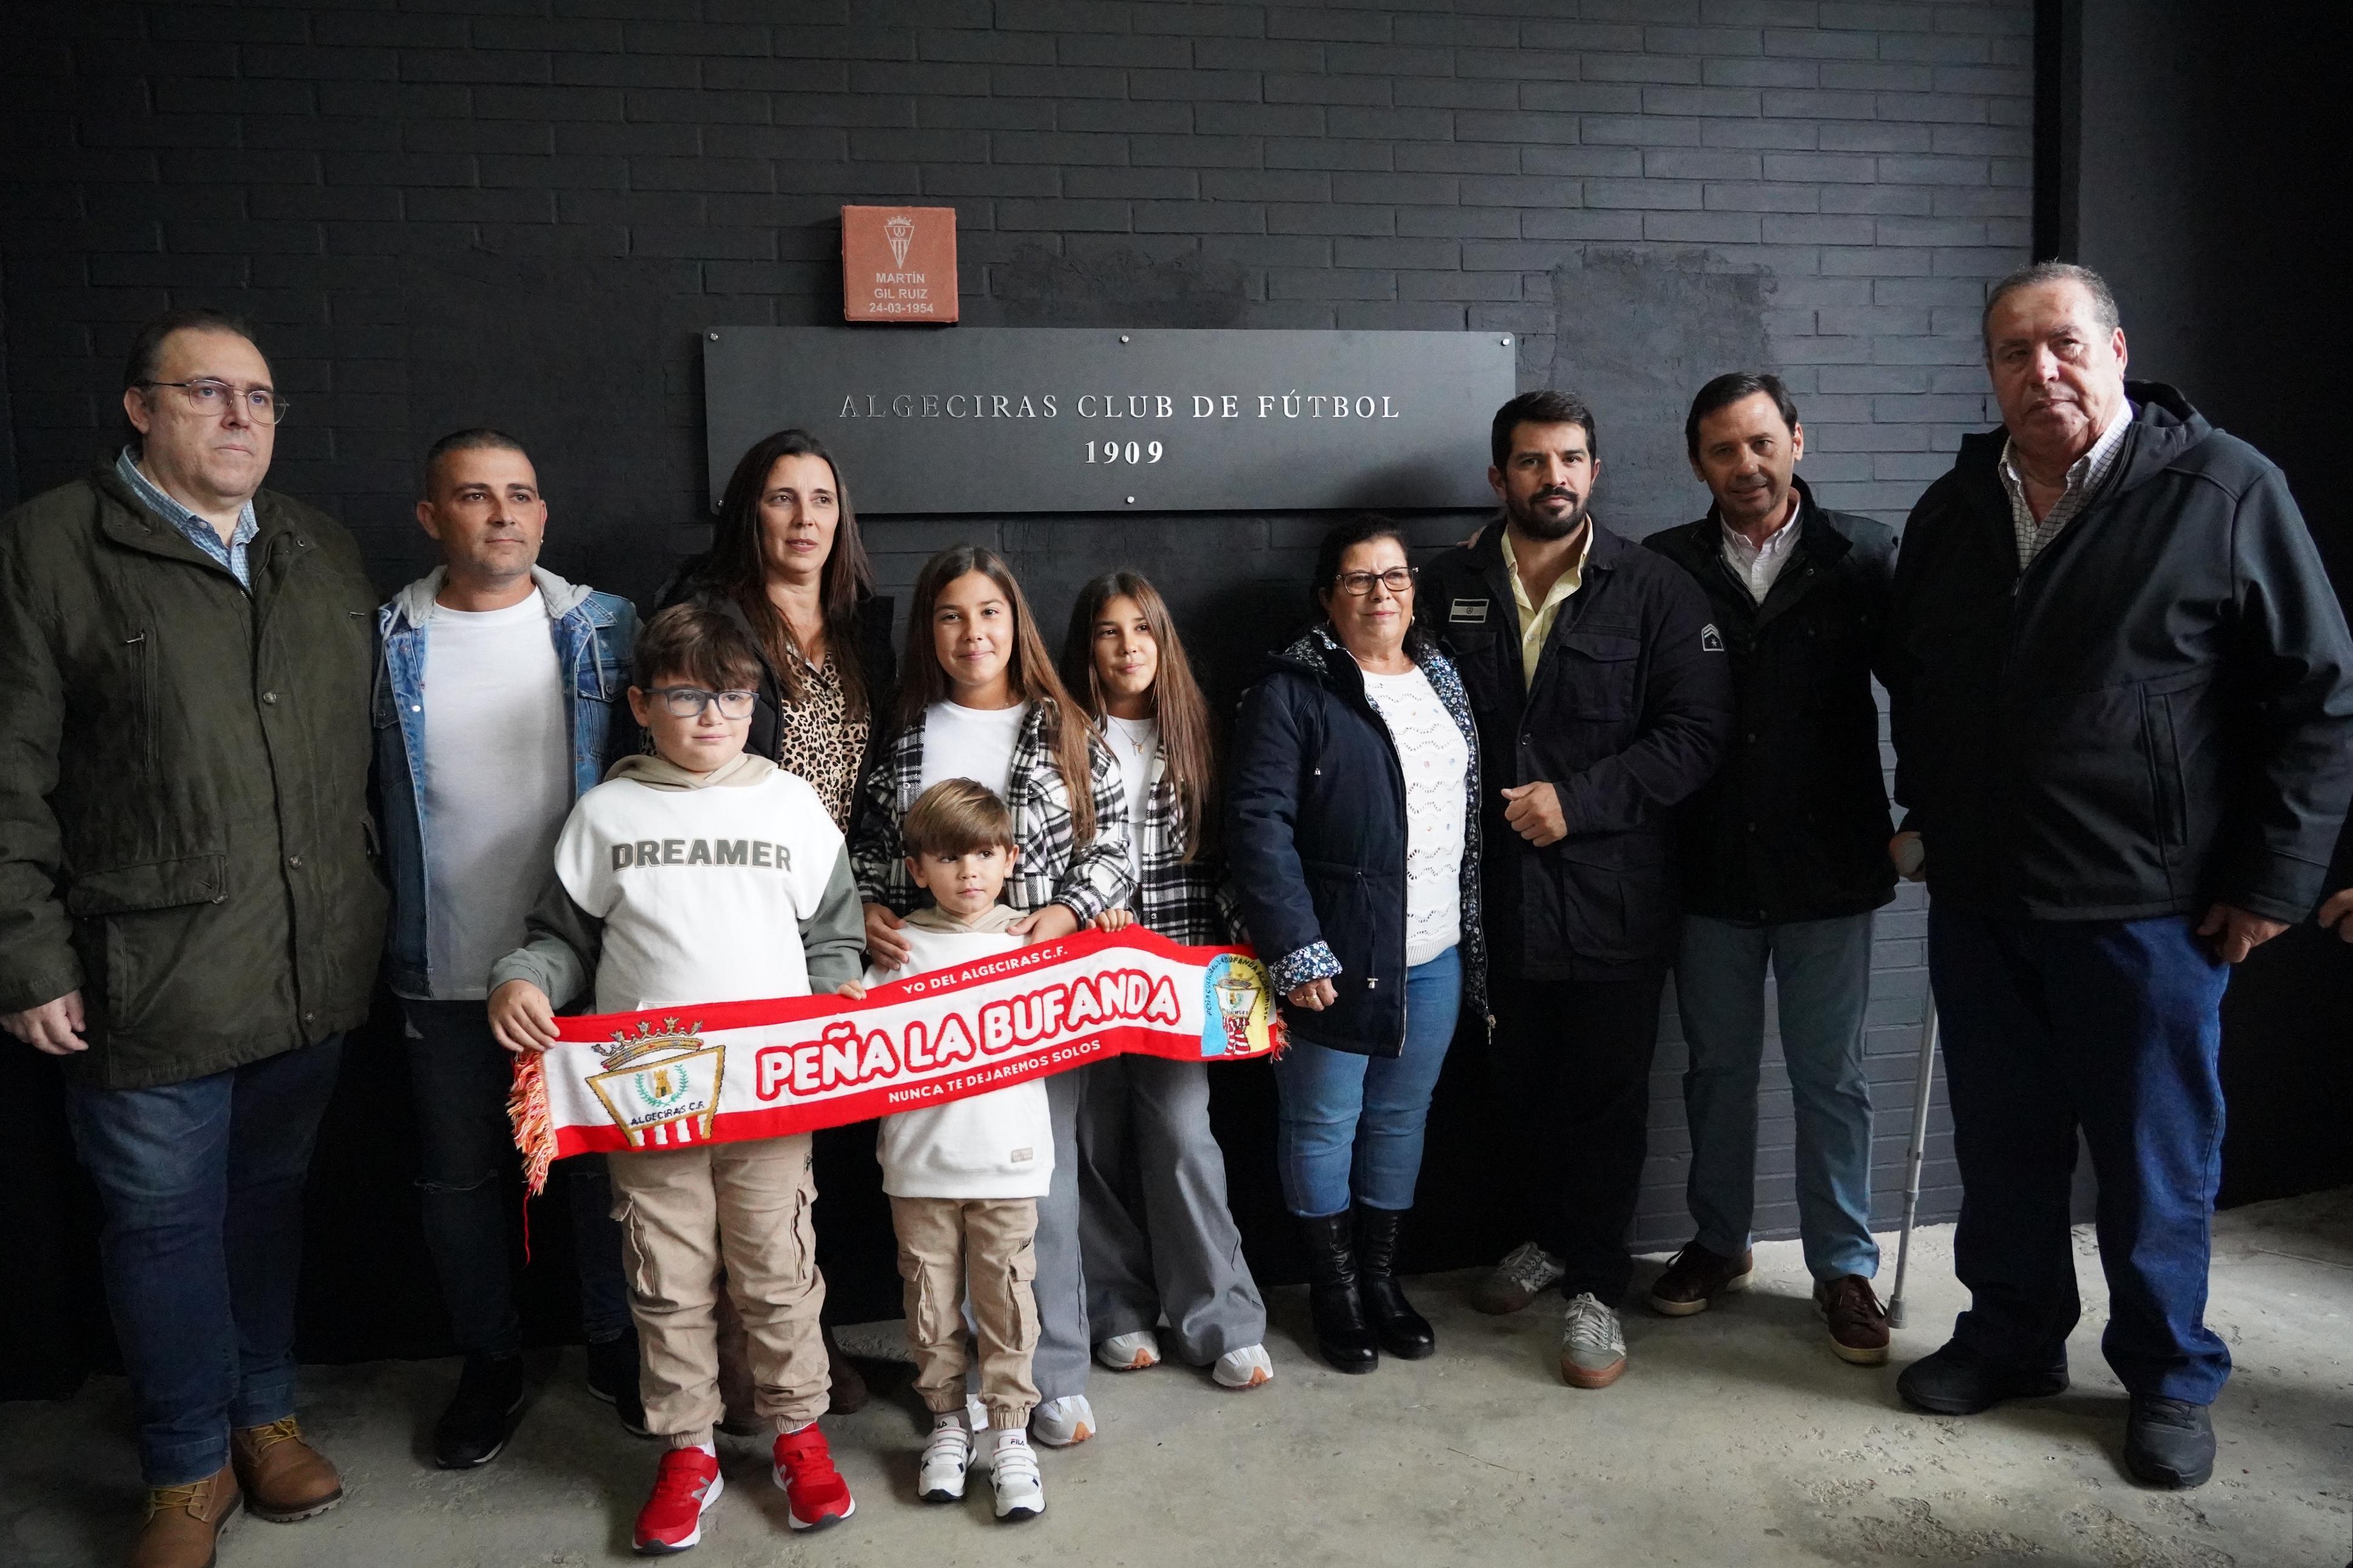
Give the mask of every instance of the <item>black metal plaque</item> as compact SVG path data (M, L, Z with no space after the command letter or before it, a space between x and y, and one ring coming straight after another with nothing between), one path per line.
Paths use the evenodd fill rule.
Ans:
M811 430L835 455L860 514L1477 508L1493 504L1485 479L1488 420L1515 392L1515 342L1504 332L953 328L934 331L722 326L705 331L703 346L711 488L714 504L743 451L766 433L793 425Z

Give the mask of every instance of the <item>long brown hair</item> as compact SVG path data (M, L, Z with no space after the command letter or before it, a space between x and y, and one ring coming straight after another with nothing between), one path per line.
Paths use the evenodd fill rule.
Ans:
M1124 595L1136 603L1157 649L1156 673L1149 694L1183 834L1182 861L1190 862L1216 834L1216 757L1208 706L1187 660L1171 613L1156 589L1141 574L1122 570L1100 574L1082 586L1074 604L1062 652L1061 679L1092 719L1102 720L1107 709L1092 651L1094 626L1111 600Z
M788 427L755 442L740 459L726 487L702 574L705 581L728 595L750 620L778 685L780 704L790 705L801 700L803 685L798 647L785 616L768 596L760 500L777 460L789 456L812 456L826 462L832 474L839 512L836 531L818 585L827 648L841 679L849 719L866 718L870 704L869 672L863 668L856 632L858 605L873 590L871 570L841 471L819 440L805 430Z
M1070 799L1077 844L1087 844L1094 837L1095 816L1089 745L1093 731L1088 715L1073 702L1045 648L1031 611L1008 564L995 551L965 543L943 550L925 563L914 585L901 668L896 721L900 731L920 727L930 704L953 699L954 688L936 654L933 622L937 598L947 586L971 572L986 574L1003 594L1015 616L1015 636L1007 674L1016 700L1050 705L1048 734L1050 755Z

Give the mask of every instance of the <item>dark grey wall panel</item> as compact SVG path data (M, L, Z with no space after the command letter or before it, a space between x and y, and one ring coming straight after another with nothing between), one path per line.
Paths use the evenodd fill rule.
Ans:
M1093 328L722 328L704 333L703 362L711 492L717 499L743 451L766 433L793 425L812 430L858 479L854 497L860 514L987 514L1176 510L1437 510L1491 505L1477 429L1464 411L1496 408L1516 391L1512 333L1326 331L1202 331Z

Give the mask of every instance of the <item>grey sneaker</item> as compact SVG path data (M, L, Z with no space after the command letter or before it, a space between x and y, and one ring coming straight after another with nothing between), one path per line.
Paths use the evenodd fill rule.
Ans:
M1535 1242L1528 1242L1514 1249L1471 1293L1471 1303L1476 1310L1496 1316L1525 1310L1545 1289L1565 1277L1565 1265Z
M1577 1294L1568 1304L1564 1320L1560 1363L1563 1378L1573 1387L1594 1389L1609 1386L1623 1373L1626 1363L1625 1342L1619 1313L1589 1292Z

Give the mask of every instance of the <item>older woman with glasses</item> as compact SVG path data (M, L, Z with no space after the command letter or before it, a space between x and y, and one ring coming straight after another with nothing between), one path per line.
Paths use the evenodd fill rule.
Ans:
M1484 1016L1484 958L1479 918L1477 737L1456 669L1414 625L1414 577L1399 527L1369 514L1338 524L1323 540L1310 597L1323 621L1277 655L1243 699L1229 762L1227 816L1230 863L1252 868L1235 889L1252 942L1271 965L1292 1044L1274 1067L1279 1095L1278 1160L1285 1203L1301 1226L1311 1270L1311 1305L1319 1352L1340 1372L1372 1372L1382 1350L1410 1360L1433 1353L1433 1331L1405 1298L1394 1276L1400 1221L1413 1201L1430 1099L1461 1011Z

